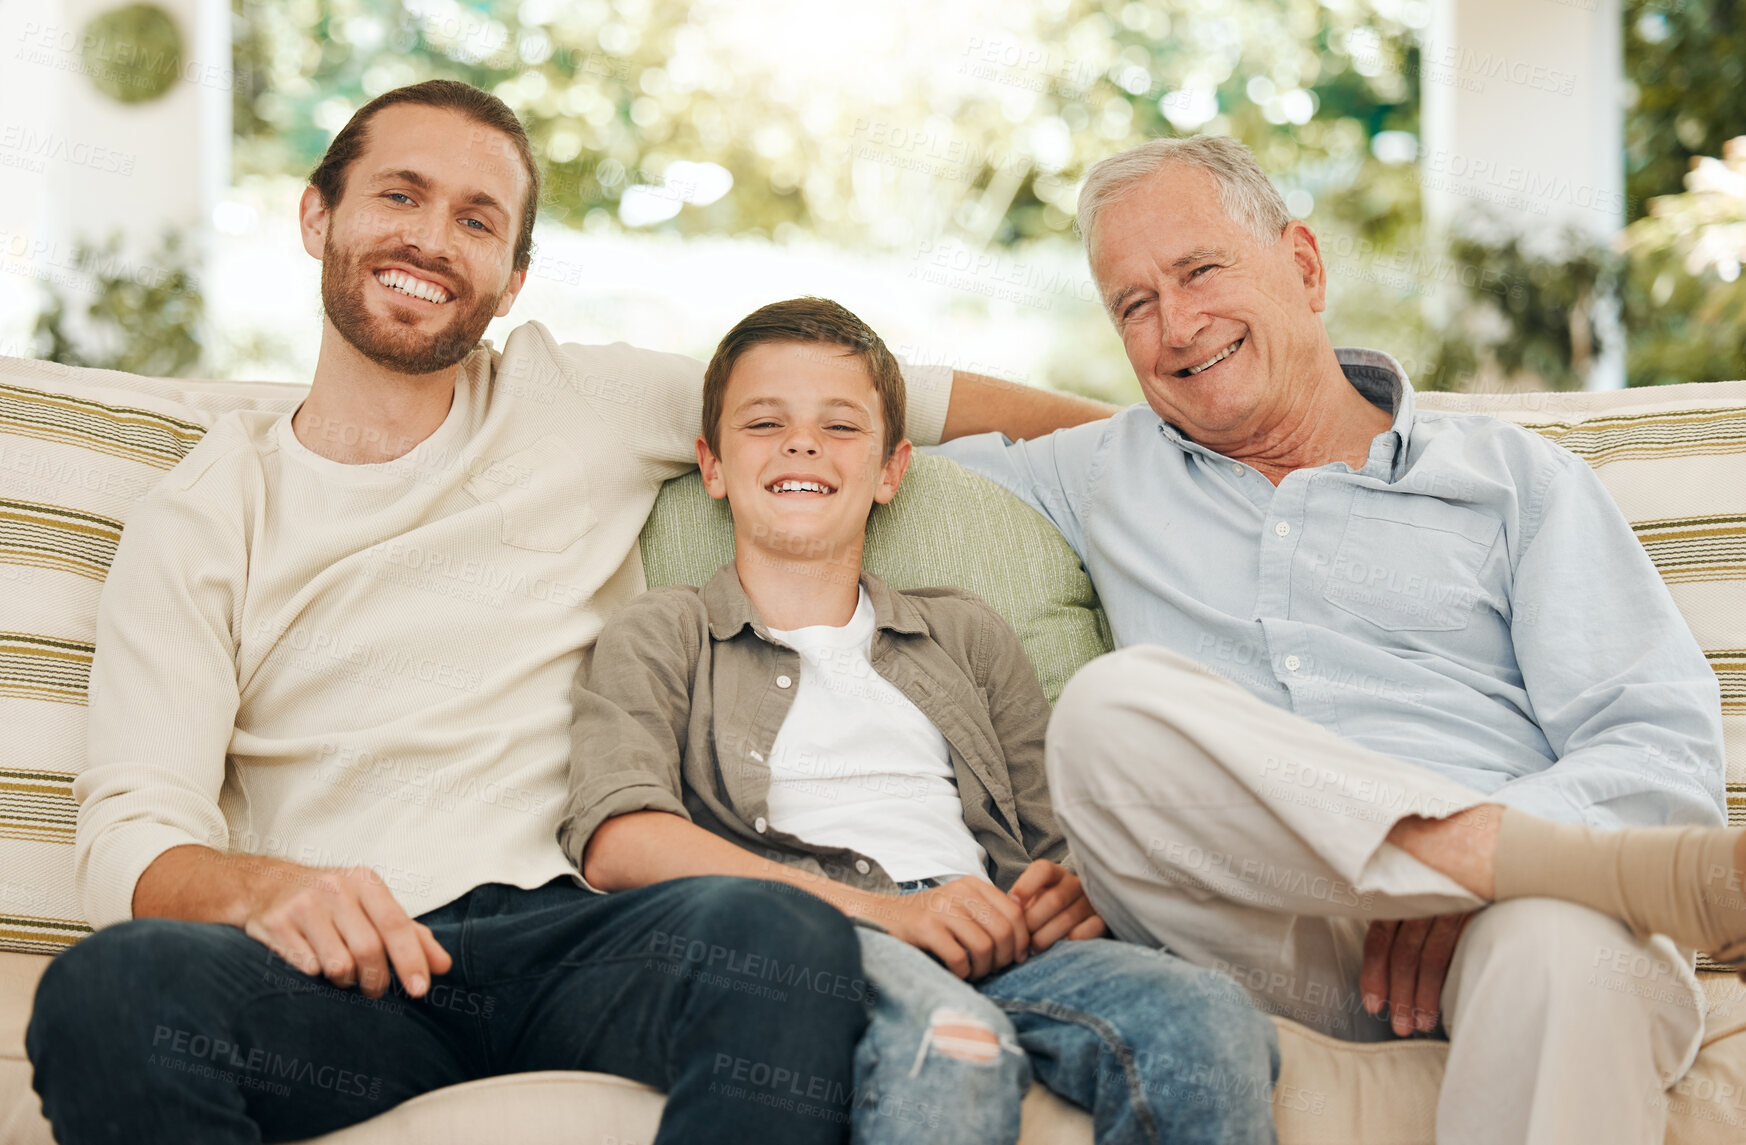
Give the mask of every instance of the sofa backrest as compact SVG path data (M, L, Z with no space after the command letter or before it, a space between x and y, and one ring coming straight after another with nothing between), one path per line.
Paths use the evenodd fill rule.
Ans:
M238 407L290 412L306 392L303 386L156 379L0 357L0 729L0 950L53 953L88 933L73 887L74 778L84 765L84 718L98 594L129 511L223 413ZM1746 382L1603 395L1523 395L1509 400L1423 394L1427 408L1480 409L1522 422L1555 437L1595 465L1665 576L1722 682L1734 813L1746 821L1746 456ZM898 587L953 582L978 592L1015 624L1052 699L1079 664L1109 647L1090 587L1071 552L1044 521L1005 492L939 458L923 458L892 505L876 512L870 525L867 564ZM650 583L700 582L731 556L731 525L694 476L668 483L644 533L643 553Z

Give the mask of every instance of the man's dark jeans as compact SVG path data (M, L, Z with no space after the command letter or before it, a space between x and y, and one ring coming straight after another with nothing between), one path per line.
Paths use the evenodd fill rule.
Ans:
M105 928L54 959L41 981L26 1039L36 1087L59 1142L182 1145L298 1140L357 1123L438 1087L504 1073L555 1069L603 1071L649 1083L669 1094L657 1144L846 1142L854 1049L867 1021L858 946L848 919L815 897L773 883L714 877L681 880L600 897L561 879L531 891L491 883L421 917L455 962L422 999L411 999L396 985L379 1000L301 974L236 927L145 918Z

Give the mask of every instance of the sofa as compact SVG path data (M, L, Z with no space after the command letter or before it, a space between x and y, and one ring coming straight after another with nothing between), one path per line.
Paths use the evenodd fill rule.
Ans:
M129 509L227 409L292 410L304 391L297 386L156 379L0 357L0 748L0 1144L35 1145L52 1140L33 1090L23 1043L36 983L53 955L89 933L72 886L73 778L83 765L84 712L98 593ZM1722 682L1731 819L1746 824L1746 381L1603 394L1421 395L1423 408L1480 411L1515 420L1558 441L1595 467L1659 568ZM1052 701L1077 667L1110 647L1107 627L1079 562L1043 519L999 488L941 458L923 456L897 499L869 522L868 566L898 586L956 582L982 594L1015 625ZM542 1072L486 1079L429 1093L357 1126L319 1138L323 1145L625 1143L652 1140L662 1097L648 1087L601 1074ZM1284 1065L1272 1100L1284 1145L1430 1145L1446 1046L1427 1037L1376 1046L1340 1043L1276 1016ZM1668 1093L1668 1142L1689 1145L1746 1140L1746 989L1731 974L1700 966L1708 1006L1707 1039L1693 1069ZM693 475L668 483L642 536L641 555L649 584L698 583L731 555L731 524ZM1025 1099L1025 1145L1089 1145L1089 1117L1039 1088Z

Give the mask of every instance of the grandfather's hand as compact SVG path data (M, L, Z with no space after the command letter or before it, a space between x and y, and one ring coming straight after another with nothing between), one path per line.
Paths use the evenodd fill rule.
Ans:
M1105 923L1095 911L1085 894L1081 880L1061 865L1050 860L1035 860L1012 885L1009 895L1024 911L1025 922L1031 933L1031 948L1039 952L1047 949L1060 939L1080 940L1101 937L1106 931Z
M1393 1034L1403 1037L1433 1030L1439 1021L1443 983L1458 941L1473 912L1426 918L1372 922L1366 935L1359 983L1365 1011L1377 1016L1387 1004Z

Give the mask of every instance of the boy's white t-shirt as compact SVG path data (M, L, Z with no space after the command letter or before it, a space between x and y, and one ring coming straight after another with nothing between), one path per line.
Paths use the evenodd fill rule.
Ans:
M769 755L768 825L811 843L848 848L877 860L894 882L965 875L986 878L986 854L966 825L946 741L934 724L902 693L873 669L869 658L875 626L872 605L863 586L852 618L844 627L821 625L769 632L799 654L802 668L795 698Z

